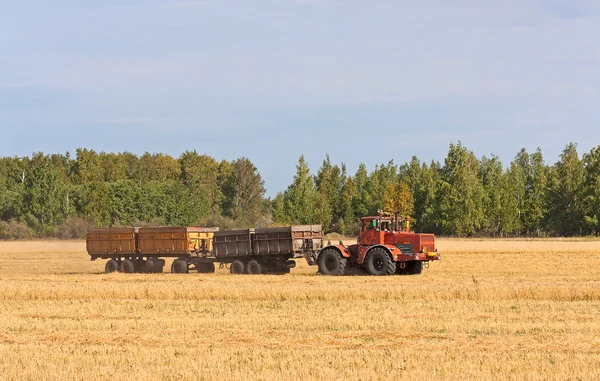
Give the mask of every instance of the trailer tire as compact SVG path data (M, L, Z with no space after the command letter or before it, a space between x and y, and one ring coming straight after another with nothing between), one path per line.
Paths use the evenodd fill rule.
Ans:
M112 259L108 261L105 266L105 272L107 273L111 273L117 271L119 271L119 264L116 260Z
M243 262L239 260L235 260L231 263L230 268L230 273L233 274L243 274L244 272L245 267Z
M144 272L148 273L152 273L156 272L156 259L152 258L148 258L144 263Z
M215 271L215 267L214 263L210 262L206 263L200 263L196 266L197 268L198 273L214 273Z
M247 264L246 268L246 272L249 274L261 274L262 272L262 267L260 263L256 260L250 260Z
M163 259L158 258L154 258L153 260L154 266L153 272L156 273L163 273L164 268L166 261Z
M175 259L172 264L171 268L171 272L174 273L187 273L188 271L188 266L186 261L184 260L179 259Z
M396 271L396 264L386 250L380 247L377 247L370 250L367 254L365 262L365 266L368 274L376 276L389 275L393 275Z
M318 272L324 275L337 276L344 275L347 261L337 250L329 248L322 251L317 260L318 264Z
M134 273L135 271L135 267L133 261L126 259L127 260L122 261L120 265L120 272L125 273Z

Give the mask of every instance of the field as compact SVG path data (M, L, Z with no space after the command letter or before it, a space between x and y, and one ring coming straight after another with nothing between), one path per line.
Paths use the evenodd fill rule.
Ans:
M89 262L83 242L0 242L0 380L25 379L114 379L118 380L243 379L409 379L478 380L492 379L537 380L600 380L600 240L438 240L443 260L434 264L420 276L400 277L327 277L315 275L316 269L300 262L290 275L232 276L222 269L215 274L103 274L104 261Z

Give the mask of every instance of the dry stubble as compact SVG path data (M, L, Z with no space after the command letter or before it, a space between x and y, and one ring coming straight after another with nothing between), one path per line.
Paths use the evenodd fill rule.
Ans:
M104 262L89 262L83 242L0 242L0 379L343 379L562 379L600 379L600 240L439 240L439 246L445 258L417 277L322 277L303 263L286 276L230 276L224 269L212 275L186 274L102 274Z

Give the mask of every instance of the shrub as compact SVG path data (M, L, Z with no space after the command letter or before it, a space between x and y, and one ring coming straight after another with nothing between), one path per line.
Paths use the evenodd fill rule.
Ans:
M9 221L0 221L0 239L10 240L25 239L30 239L34 237L34 233L32 229L20 222L15 220L11 220Z
M81 217L77 216L71 216L60 225L57 230L56 236L61 239L80 239L85 238L87 230L91 227L90 222Z

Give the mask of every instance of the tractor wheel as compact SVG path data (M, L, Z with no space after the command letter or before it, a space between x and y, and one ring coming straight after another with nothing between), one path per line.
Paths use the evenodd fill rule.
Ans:
M397 262L396 273L398 275L407 275L409 274L408 269L409 271L409 262ZM399 267L401 266L401 263L405 263L405 267L403 268Z
M174 273L187 273L188 271L188 266L186 260L177 259L173 261L171 268L171 272Z
M317 260L318 264L318 270L320 274L326 275L330 275L337 276L344 275L347 262L346 258L342 257L340 253L337 250L329 248L331 249L325 249L319 256Z
M391 257L384 249L380 247L376 247L368 252L365 262L365 266L368 274L371 275L381 276L382 275L393 275L396 271L396 264Z
M262 272L262 267L260 263L258 261L254 260L250 260L247 265L246 268L247 273L250 274L261 274Z
M231 263L230 268L230 273L233 274L243 274L244 272L245 267L243 262L239 260L235 260Z
M105 272L107 273L111 273L119 270L119 264L116 260L112 259L108 261L105 266Z
M215 271L215 267L214 263L210 262L208 263L200 263L196 266L197 268L198 273L214 273Z
M423 267L423 262L421 261L411 261L408 273L410 275L417 275L422 273Z
M131 260L127 259L123 261L122 261L120 265L120 272L125 273L134 273L135 271L134 263Z

